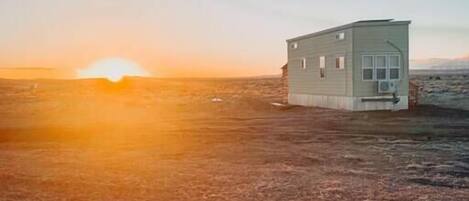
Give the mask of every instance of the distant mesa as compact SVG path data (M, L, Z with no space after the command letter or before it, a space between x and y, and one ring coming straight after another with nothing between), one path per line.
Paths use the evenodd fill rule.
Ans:
M0 78L7 79L69 79L73 78L73 73L66 70L53 68L41 67L18 67L16 68L9 67L5 68L0 68Z
M469 55L464 57L453 59L433 58L429 59L413 60L410 61L410 66L412 69L419 70L419 69L426 70L464 70L469 69Z

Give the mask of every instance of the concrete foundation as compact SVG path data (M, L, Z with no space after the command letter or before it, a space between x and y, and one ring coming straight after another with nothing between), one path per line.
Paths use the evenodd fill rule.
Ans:
M365 111L388 110L408 110L408 96L399 96L400 100L396 105L389 101L380 101L384 98L389 98L391 100L392 96L363 97L332 96L317 95L305 94L293 94L289 93L288 96L288 103L294 105L308 106L328 108L335 109L339 109L351 111ZM363 101L362 99L367 99L367 101ZM376 99L376 102L371 100Z

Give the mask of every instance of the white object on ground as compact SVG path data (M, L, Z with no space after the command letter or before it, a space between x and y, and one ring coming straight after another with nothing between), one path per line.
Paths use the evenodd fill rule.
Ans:
M275 102L270 104L273 106L282 107L284 107L287 105L281 103L277 103Z
M211 101L214 102L221 102L224 101L220 98L212 98Z

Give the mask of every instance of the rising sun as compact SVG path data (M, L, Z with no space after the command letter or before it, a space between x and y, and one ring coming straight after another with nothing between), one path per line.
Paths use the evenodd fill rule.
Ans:
M149 76L149 73L142 68L136 63L129 60L124 59L120 58L106 58L108 59L103 59L95 62L90 65L84 69L79 69L77 72L79 78L105 78L113 82L117 82L121 80L124 76Z

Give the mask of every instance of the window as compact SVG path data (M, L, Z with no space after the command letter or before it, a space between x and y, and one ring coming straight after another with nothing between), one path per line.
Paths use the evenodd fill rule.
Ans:
M320 65L319 63L320 71L320 78L325 78L325 72L326 60L325 56L321 56L319 60L320 60Z
M372 56L366 55L362 57L362 72L363 80L396 80L400 79L400 56L396 55L380 55Z
M397 69L391 68L390 71L390 79L392 80L396 80L400 79L399 76L400 78L400 73L398 67Z
M386 80L387 69L385 68L377 68L376 71L376 79L379 80Z
M390 56L389 57L389 79L394 80L400 79L400 57L397 55L392 55Z
M400 63L399 65L400 61L399 56L393 55L388 58L390 58L389 60L390 66L391 68L396 67L400 67Z
M345 57L343 56L340 56L336 57L336 68L339 69L344 69L345 67Z
M344 40L345 38L345 33L344 32L340 32L342 33L338 33L336 36L336 39L339 40Z
M300 66L301 69L306 69L306 58L302 58L304 59L301 59Z
M373 75L374 70L373 72L374 65L374 57L372 56L363 56L362 59L362 72L363 80L373 80Z
M373 62L374 64L373 60L373 56L363 56L363 68L373 68L374 65Z
M373 69L363 69L363 80L373 80Z
M385 56L375 56L376 63L375 68L376 66L376 79L379 80L386 80L387 78L387 57Z
M292 48L290 49L297 49L298 47L298 43L296 42L292 43L291 43L290 47Z
M386 56L377 56L375 57L376 61L376 67L381 68L385 68L386 66Z

